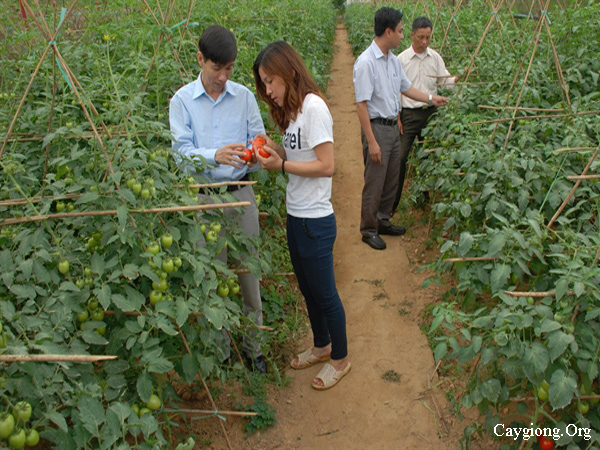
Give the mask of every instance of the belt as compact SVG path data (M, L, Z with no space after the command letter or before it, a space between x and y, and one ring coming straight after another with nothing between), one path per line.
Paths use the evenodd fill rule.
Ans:
M227 191L230 192L234 192L247 186L245 185L228 185L227 187ZM233 180L236 181L249 181L249 179L248 174L244 175L240 180Z
M378 117L376 118L372 118L371 117L370 122L388 126L396 126L398 122L398 118L392 119Z
M433 105L424 105L424 106L413 108L404 107L401 109L406 110L412 110L416 111L427 110L431 108L435 108L435 106Z

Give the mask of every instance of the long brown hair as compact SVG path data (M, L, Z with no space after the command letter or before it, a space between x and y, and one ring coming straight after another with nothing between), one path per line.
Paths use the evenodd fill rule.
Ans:
M325 100L318 86L310 75L297 51L290 45L283 41L277 41L268 45L260 52L255 61L253 66L257 95L269 105L269 113L282 132L286 130L290 122L295 120L297 116L301 111L305 96L310 93L316 94ZM276 76L282 79L286 88L285 98L283 100L283 108L276 104L266 93L266 88L258 72L260 66L270 76Z

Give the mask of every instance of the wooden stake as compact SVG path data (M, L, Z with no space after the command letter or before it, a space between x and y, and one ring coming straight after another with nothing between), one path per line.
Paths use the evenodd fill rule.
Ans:
M241 416L255 416L259 414L255 412L229 411L225 411L217 410L213 411L209 410L191 409L161 409L160 412L171 413L201 414L204 415L212 415L216 416L218 415Z
M64 355L42 354L37 355L0 355L0 362L63 362L86 363L90 363L109 360L113 360L117 359L117 356L100 355Z
M196 205L169 207L127 210L131 214L155 214L181 212L187 212L201 210L240 207L250 206L250 202L237 202L233 203L210 204L200 205ZM13 218L0 221L0 226L49 220L56 219L61 219L79 217L116 215L118 210L106 210L104 211L93 211L51 214L43 216L41 215L22 218Z
M461 258L449 258L442 261L448 263L469 262L493 261L500 259L498 258L500 257L463 257Z

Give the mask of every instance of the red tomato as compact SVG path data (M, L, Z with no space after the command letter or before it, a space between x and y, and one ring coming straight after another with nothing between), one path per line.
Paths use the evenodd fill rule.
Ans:
M266 142L264 138L260 137L255 137L252 143L252 148L254 151L258 151L260 156L264 158L269 158L270 154L266 151L264 149L264 145Z
M243 155L241 157L242 160L247 162L251 161L253 157L253 153L251 149L246 149L243 151Z
M539 441L540 447L543 450L551 450L553 449L555 445L554 440L546 438L547 437L541 437Z

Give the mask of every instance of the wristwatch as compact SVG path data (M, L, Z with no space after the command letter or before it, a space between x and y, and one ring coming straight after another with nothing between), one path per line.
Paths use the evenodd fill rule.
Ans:
M430 93L428 99L428 105L431 106L433 105L433 97Z

